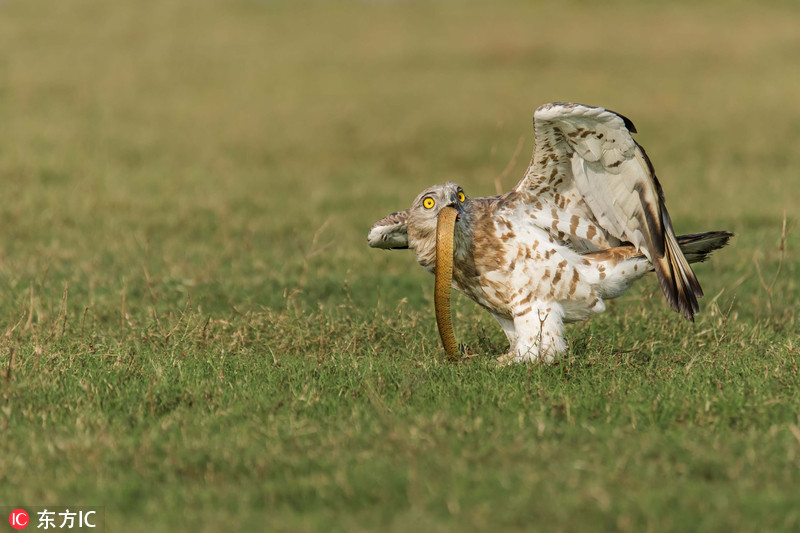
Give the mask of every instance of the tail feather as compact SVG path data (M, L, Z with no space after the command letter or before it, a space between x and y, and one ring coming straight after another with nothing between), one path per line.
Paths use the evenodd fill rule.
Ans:
M710 253L727 245L729 240L735 234L725 231L713 231L709 232L683 235L677 237L677 241L681 251L689 264L692 264L706 261L709 257Z

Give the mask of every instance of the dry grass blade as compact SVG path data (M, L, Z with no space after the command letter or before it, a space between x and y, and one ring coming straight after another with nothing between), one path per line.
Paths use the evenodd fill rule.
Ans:
M773 305L773 294L775 285L782 270L786 251L787 224L786 211L784 210L782 219L781 230L781 237L779 247L779 254L778 265L771 281L767 283L762 273L757 257L753 256L753 261L759 281L767 296L768 309L771 317L775 318L775 311Z

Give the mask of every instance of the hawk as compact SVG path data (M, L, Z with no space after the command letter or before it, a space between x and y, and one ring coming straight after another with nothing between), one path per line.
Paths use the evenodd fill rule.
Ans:
M653 270L672 309L693 322L703 290L689 264L706 260L709 253L726 245L732 233L722 231L676 236L652 165L643 148L631 137L637 131L630 119L606 109L571 103L547 103L536 110L533 119L535 143L531 162L522 180L509 192L498 196L471 198L454 182L430 187L418 195L409 209L393 213L375 223L367 235L370 247L388 249L412 248L421 266L434 273L436 257L436 231L438 211L447 205L459 211L454 234L454 265L452 286L490 312L510 340L510 352L501 359L525 362L540 360L550 362L567 349L563 334L564 323L584 320L605 309L605 301L620 296L631 284Z

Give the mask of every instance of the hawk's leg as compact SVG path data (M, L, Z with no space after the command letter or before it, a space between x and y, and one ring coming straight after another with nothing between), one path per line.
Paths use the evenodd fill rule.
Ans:
M566 344L563 337L563 321L564 311L561 304L540 302L522 314L515 316L514 323L517 339L516 346L512 345L512 353L515 362L533 362L540 359L548 363L553 362L554 358L566 350Z

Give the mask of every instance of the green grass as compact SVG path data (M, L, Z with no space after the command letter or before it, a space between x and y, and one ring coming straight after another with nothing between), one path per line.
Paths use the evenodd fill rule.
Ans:
M800 526L800 328L798 324L800 179L799 9L790 3L508 2L67 1L10 0L0 3L0 382L0 505L105 505L108 531L243 530L339 531L606 530L796 531ZM427 185L454 179L473 196L493 194L496 176L507 189L522 175L532 143L531 116L535 106L554 99L603 105L632 117L658 172L678 232L729 229L738 236L697 271L707 295L693 326L668 309L653 278L643 281L592 322L568 326L569 353L558 365L497 367L492 359L506 350L504 335L490 317L462 296L454 300L457 336L482 356L454 365L445 363L433 320L432 277L417 267L411 253L372 251L364 241L371 222L408 204Z

